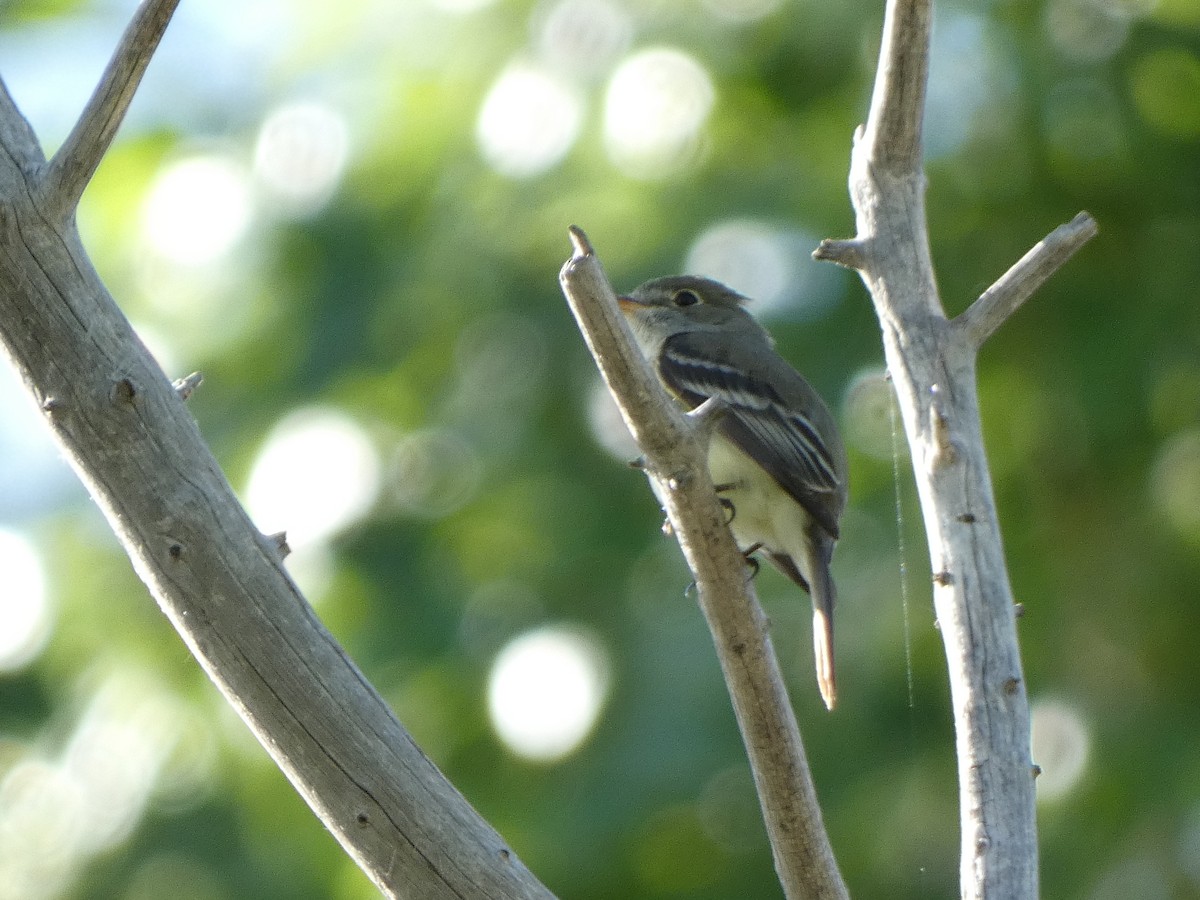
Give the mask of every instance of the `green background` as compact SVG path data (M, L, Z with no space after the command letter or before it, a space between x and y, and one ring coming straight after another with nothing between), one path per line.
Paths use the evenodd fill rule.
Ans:
M859 280L806 258L819 239L853 233L846 178L852 130L865 118L882 16L878 2L596 2L183 3L117 141L83 200L80 227L102 277L174 378L199 368L207 380L189 404L239 492L276 423L300 408L334 409L358 425L381 460L380 490L368 509L328 537L312 596L319 613L440 767L553 891L565 898L751 898L780 896L729 702L677 548L659 533L660 515L644 480L598 442L590 417L597 377L556 284L572 222L586 228L618 289L684 269L698 239L720 224L748 223L788 250L789 301L762 312L782 351L825 394L845 428L851 459L852 495L837 556L839 708L825 713L812 680L807 598L772 570L759 577L838 859L855 897L956 897L958 841L955 761L943 655L930 604L929 568L906 455L896 488L878 326ZM989 342L980 359L981 404L1037 728L1035 757L1052 780L1039 801L1044 896L1057 898L1200 897L1200 270L1200 7L1189 0L939 5L926 133L930 239L944 304L956 314L1049 230L1087 208L1101 232ZM23 883L0 855L0 895L87 898L358 898L375 894L215 692L142 586L98 513L49 444L26 439L35 417L13 400L0 405L0 524L32 540L44 566L52 628L40 653L0 677L0 846L31 836L12 832L24 790L50 812L74 794L62 777L132 745L146 754L125 820L100 826L71 821L30 849L44 875ZM530 629L557 622L585 632L608 660L608 693L593 731L576 751L552 764L523 759L499 741L487 718L487 673L501 646ZM15 2L0 6L0 73L50 151L63 139L132 10L132 3ZM608 91L624 62L658 46L685 53L712 84L711 103L675 160L636 166L609 147ZM245 227L225 251L189 265L154 250L146 211L165 171L199 155L249 173ZM558 157L521 176L499 170L478 134L488 93L515 66L565 88L578 122ZM275 109L303 100L340 116L348 156L328 194L298 205L254 180L259 130Z

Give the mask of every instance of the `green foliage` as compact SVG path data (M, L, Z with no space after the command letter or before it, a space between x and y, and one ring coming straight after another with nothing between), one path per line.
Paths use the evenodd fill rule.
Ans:
M865 117L881 15L878 3L666 0L647 4L417 1L402 3L181 8L123 132L86 195L79 221L99 272L171 374L206 373L191 408L233 483L252 499L259 457L281 419L310 406L338 412L370 452L333 494L339 501L367 481L370 494L297 535L294 571L321 614L441 768L561 897L708 898L779 896L738 735L683 565L641 476L626 468L596 399L596 376L555 282L572 222L586 228L618 288L701 264L763 285L784 258L777 306L763 312L783 351L823 391L847 427L854 484L837 558L840 708L827 715L812 683L806 598L765 567L760 580L840 862L856 897L952 897L958 888L956 779L943 657L932 615L918 509L909 476L901 474L903 559L898 551L888 413L870 383L882 365L877 325L859 282L806 260L819 238L853 232L845 184L852 130ZM983 351L979 378L984 421L1006 542L1043 768L1042 853L1046 897L1116 896L1134 878L1142 897L1200 893L1197 728L1200 532L1200 23L1191 5L1059 2L940 6L927 130L931 241L946 308L957 313L1053 226L1088 208L1102 231ZM45 854L44 895L84 898L364 898L374 893L224 705L146 594L102 520L62 469L33 501L0 478L0 522L34 540L46 571L54 630L36 658L0 678L0 897L15 896L4 846L27 772L38 808L65 808L64 773L98 770L106 753L143 754L144 781L111 787L129 817L101 835L60 830L28 852ZM569 625L600 650L608 693L583 745L555 762L525 760L498 738L488 715L488 672L511 639L548 623ZM131 10L21 1L0 26L0 48L103 14L94 52L107 53ZM606 105L618 71L642 53L666 46L703 74L655 107L649 81L616 109ZM35 87L74 59L0 53L7 85L41 134L73 115ZM337 450L284 479L301 502L346 459ZM172 168L196 158L217 162L198 194L164 188ZM507 107L492 92L511 72L534 74ZM622 115L636 138L666 132L658 146L619 146ZM722 252L697 250L715 226L732 224ZM0 448L28 421L3 413ZM502 126L483 126L491 101Z

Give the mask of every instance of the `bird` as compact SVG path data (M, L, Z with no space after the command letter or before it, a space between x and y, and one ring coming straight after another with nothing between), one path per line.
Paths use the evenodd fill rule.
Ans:
M723 407L709 443L708 464L712 480L730 514L729 528L748 562L758 550L787 577L811 595L813 607L813 647L818 686L826 708L833 710L837 696L832 622L837 592L829 569L848 492L846 450L833 416L816 390L775 350L773 338L747 311L748 298L716 280L685 274L652 279L617 299L637 344L667 391L688 411L715 397Z

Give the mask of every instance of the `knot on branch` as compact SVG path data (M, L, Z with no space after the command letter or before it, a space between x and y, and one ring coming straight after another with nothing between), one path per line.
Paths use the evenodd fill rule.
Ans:
M110 393L110 398L113 403L118 405L129 404L133 404L138 394L138 390L133 381L127 377L122 377L113 383Z

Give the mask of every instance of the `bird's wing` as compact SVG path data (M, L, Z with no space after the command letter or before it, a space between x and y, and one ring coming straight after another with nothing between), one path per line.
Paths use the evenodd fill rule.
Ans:
M657 365L667 386L692 408L710 397L718 397L728 408L718 427L723 434L767 471L831 536L838 536L837 522L845 496L838 460L820 433L818 423L830 418L818 395L805 380L765 343L740 349L710 332L686 332L665 341Z

